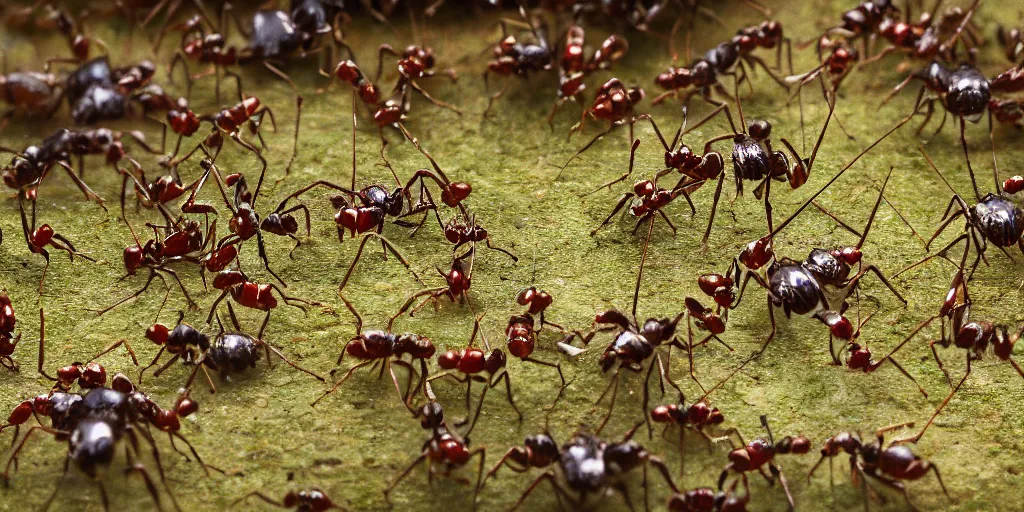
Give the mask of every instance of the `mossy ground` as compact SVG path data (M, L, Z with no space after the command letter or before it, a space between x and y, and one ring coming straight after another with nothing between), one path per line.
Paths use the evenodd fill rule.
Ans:
M600 128L592 122L582 137L564 139L581 108L570 104L557 116L554 133L543 123L555 91L555 73L515 81L486 122L479 116L486 104L480 50L497 37L496 15L458 17L452 13L424 27L425 40L436 49L440 66L460 71L457 85L438 78L429 89L466 112L461 118L416 98L409 126L450 175L474 184L469 205L499 244L521 257L517 265L498 252L479 250L471 299L491 343L499 342L517 290L533 282L555 295L549 318L566 326L587 326L599 308L629 308L643 239L622 219L590 237L625 186L578 198L624 171L629 157L625 133L610 135L554 180L559 165ZM183 510L221 509L253 489L280 496L289 489L318 485L351 510L381 509L386 483L417 456L424 434L397 402L389 382L361 373L315 410L308 405L325 387L281 364L260 367L209 395L201 382L193 391L202 408L183 428L205 460L228 471L209 478L162 443L164 464ZM113 207L108 215L84 200L66 177L55 175L40 189L39 216L100 262L92 264L55 255L40 299L36 292L43 259L27 252L20 238L16 199L3 199L0 285L13 299L24 340L15 355L23 371L1 376L0 407L7 408L48 388L36 372L37 302L47 310L47 368L86 357L119 338L129 339L145 362L156 353L142 332L154 319L164 291L158 287L130 305L98 318L93 312L141 286L143 276L122 280L121 251L132 239L115 211L119 179L92 158L84 177ZM768 415L776 435L803 433L815 442L814 453L780 458L799 509L853 509L863 499L839 462L832 493L825 469L808 485L806 478L821 440L842 429L870 434L879 426L926 419L949 389L926 347L932 328L903 350L899 359L930 393L928 400L890 366L868 376L829 365L826 335L819 323L780 318L778 336L764 355L712 396L713 402L748 439L761 434L757 416ZM1011 510L1024 501L1021 456L1024 431L1020 379L1007 364L991 358L983 362L915 450L940 467L953 500L944 497L932 476L909 484L915 504L925 510ZM303 365L326 375L354 326L335 292L358 244L337 242L326 199L310 199L314 234L288 259L289 240L267 238L271 262L288 282L288 293L332 304L335 314L282 307L275 312L265 338ZM268 137L270 166L264 208L314 178L348 183L351 163L350 92L336 85L321 95L312 91L327 84L310 61L286 67L306 94L299 158L287 179L283 173L293 120L291 90L260 69L244 70L246 90L276 110L279 133ZM741 246L765 233L763 207L748 194L735 200L728 182L707 253L697 251L713 195L709 186L694 195L699 213L692 219L681 200L667 209L679 230L674 237L661 220L655 228L638 305L640 316L670 315L680 310L699 273L723 270ZM950 193L915 151L922 141L909 126L880 145L821 197L820 202L854 225L863 225L884 174L895 165L888 196L926 237L936 227ZM833 122L808 185L796 191L774 186L776 219L784 218L857 153L909 111L914 94L909 91L881 109L880 98L901 78L895 57L854 75L845 85L836 113L858 139L848 140ZM520 426L499 389L489 395L472 443L487 448L489 467L507 448L544 429L544 412L558 387L552 371L513 360L509 365L516 400L527 416ZM895 281L910 303L905 309L875 280L866 280L861 306L875 313L863 336L879 356L935 311L951 278L951 267L937 262ZM39 506L60 481L56 510L98 509L100 495L86 478L73 473L60 482L65 446L41 437L30 443L8 488L0 489L0 510L24 510ZM370 327L380 327L417 285L394 259L384 262L376 250L365 258L346 292ZM769 327L761 292L754 290L731 317L725 339L736 351L713 344L695 354L697 373L704 383L716 383L763 341ZM596 425L605 409L592 404L607 382L596 366L603 338L575 362L562 362L571 385L550 419L553 436L563 442L581 425ZM994 250L971 284L977 317L1017 326L1023 321L1020 266ZM926 254L892 210L881 208L866 247L866 258L890 274ZM468 509L470 488L441 479L429 485L421 468L392 495L397 510ZM742 102L746 116L770 119L775 133L802 147L797 106L763 75L754 80L756 94ZM853 237L823 216L809 211L778 237L776 251L799 259L811 248L853 243ZM611 74L655 92L652 79L671 60L663 43L630 31L631 52L614 73L600 73L589 86L592 91ZM447 303L396 326L427 335L441 348L462 347L473 325L468 308ZM770 2L795 42L810 39L852 2ZM410 240L394 225L385 230L423 276L440 283L432 268L449 264L447 245L435 224ZM397 32L361 18L347 33L364 68L373 70L374 50L383 41L399 48L413 41L403 19ZM11 68L38 69L43 57L66 50L55 35L5 33ZM715 485L727 446L708 447L689 435L683 488ZM739 1L713 6L729 29L705 21L692 44L700 52L760 18ZM926 148L959 191L968 193L970 186L955 128L949 125ZM357 152L360 185L389 181L372 124L361 116ZM47 122L15 120L0 136L3 146L23 148L67 123L66 109ZM504 471L484 489L481 509L507 509L533 478ZM615 439L638 419L641 379L628 375L606 436ZM143 509L151 506L141 482L115 473L105 479L115 509ZM428 164L397 132L387 131L389 158L402 176ZM637 176L647 176L661 166L662 151L649 126L640 125ZM996 140L1005 176L1019 171L1021 132L997 127ZM180 365L144 385L161 403L170 403L190 371ZM116 62L126 61L125 24L96 21L89 28L109 43ZM990 177L986 126L968 125L968 140L980 176ZM785 509L783 492L753 478L754 509ZM256 160L229 143L219 163L226 172L257 172ZM806 144L812 142L827 111L819 96L805 94ZM186 321L201 326L215 294L182 267L203 311L187 311ZM1008 5L992 2L977 16L991 39L995 22L1020 23ZM435 387L451 418L463 416L461 387L439 382ZM649 110L667 132L679 122L679 106L670 101ZM678 469L677 447L656 436L639 440ZM194 89L193 106L199 112L216 107L209 78ZM693 399L700 395L677 351L672 375ZM694 148L728 128L720 119L686 137ZM872 508L904 509L901 497L882 489ZM103 358L108 370L138 374L122 353ZM531 509L554 509L554 497L544 487L527 501ZM1007 67L992 50L982 53L981 68L990 74ZM265 281L253 246L244 248L246 271ZM159 321L172 323L183 303L174 290ZM954 378L964 371L961 351L941 352ZM547 333L539 344L539 357L555 361L554 336ZM651 487L652 506L663 507L668 491L659 481ZM797 71L814 66L812 51L794 55ZM241 312L245 329L258 329L260 314ZM153 212L129 210L135 226L154 218ZM677 397L652 387L654 403L669 403ZM607 29L587 27L591 44L601 40ZM196 161L180 170L187 181L198 175ZM134 58L147 56L148 46L136 38ZM709 110L695 102L690 112L695 120ZM611 498L602 508L623 509L620 498ZM159 173L151 158L142 159L151 174ZM632 486L635 501L642 496L638 477ZM144 124L151 141L159 134Z

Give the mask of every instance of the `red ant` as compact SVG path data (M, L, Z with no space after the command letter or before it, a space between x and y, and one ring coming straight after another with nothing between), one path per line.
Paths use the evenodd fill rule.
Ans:
M270 505L280 508L294 509L298 512L324 512L332 509L345 510L344 508L334 503L326 493L318 488L314 487L305 490L297 491L288 491L281 500L277 500L260 491L254 491L233 502L232 508L250 498L255 497Z
M966 10L956 7L949 8L943 15L937 17L937 11L942 2L937 2L933 11L922 15L919 21L915 23L910 21L911 15L908 7L906 21L897 21L891 17L884 17L875 29L878 35L889 41L890 46L868 59L873 62L895 51L903 52L909 59L928 60L939 58L947 62L955 60L954 45L965 34L965 46L969 51L978 46L979 38L976 25L972 24L971 20L981 0L975 0Z
M717 407L711 408L703 399L688 406L684 405L685 397L680 395L679 404L671 404L658 406L651 410L650 415L653 422L666 424L661 436L664 436L673 425L679 426L679 445L681 466L679 475L683 475L685 431L689 430L696 433L708 441L709 445L714 442L704 431L706 427L723 423L726 419Z
M10 298L6 292L0 292L0 363L6 368L11 371L18 371L18 366L11 357L17 346L21 338L21 332L15 336L14 332L16 324L16 318L12 303Z
M362 361L350 367L344 376L329 390L316 399L311 405L315 406L323 399L334 392L360 368L372 364L383 364L381 372L387 369L403 404L412 411L410 403L411 397L417 393L419 389L428 383L426 361L433 356L436 350L429 338L411 333L393 334L392 329L393 318L388 323L386 330L363 330L363 322L359 313L344 295L339 294L340 298L355 319L355 335L346 342L336 362L340 367L346 353ZM406 368L410 376L404 393L401 389L393 369L394 365ZM412 389L412 382L416 371L411 362L406 362L401 358L408 353L412 361L420 361L419 383ZM334 375L336 369L330 373Z
M45 363L45 311L40 307L40 335L37 371L42 377L54 382L53 390L67 392L77 383L80 389L100 388L107 385L107 373L103 366L94 361L123 345L135 366L138 366L138 361L133 349L127 340L121 339L113 343L92 357L84 363L77 362L58 368L55 373L56 377L47 374L44 369Z
M126 221L135 241L135 245L129 245L123 250L122 259L127 273L118 280L122 280L135 275L141 267L149 270L149 275L143 287L136 292L97 312L98 316L102 315L119 306L138 297L148 289L154 279L159 278L166 284L163 274L169 275L177 282L190 309L198 310L198 305L191 298L177 274L169 265L181 261L200 264L200 255L216 237L216 219L204 235L198 222L182 218L166 226L146 225L154 230L154 237L143 245L131 225ZM166 231L164 237L159 234L161 227Z
M507 357L501 349L492 349L481 331L480 320L484 315L475 318L474 327L469 341L466 347L458 350L449 350L437 356L438 366L445 372L429 377L428 382L447 377L461 383L466 382L465 398L467 413L466 420L455 425L460 426L468 421L469 427L463 435L469 437L481 412L487 391L497 386L504 380L508 402L516 413L520 424L524 417L513 399L510 379L506 367ZM483 386L475 415L472 413L471 400L472 385L474 381L481 382ZM473 346L479 330L484 346L483 350ZM468 418L472 414L472 421Z
M413 90L435 105L452 111L461 116L461 112L456 107L433 97L415 81L436 76L433 70L435 63L434 49L428 46L411 45L407 47L400 53L387 44L382 44L378 50L378 67L374 82L378 81L382 73L384 53L400 58L397 62L398 79L392 90L393 94L402 99L401 103L407 103L409 94L408 89ZM452 81L456 80L455 70L449 70L447 74Z
M633 136L633 128L635 124L643 116L634 116L634 107L645 98L644 90L637 86L627 88L618 78L612 78L602 85L590 107L584 109L580 122L569 129L569 136L577 132L582 132L585 120L588 116L598 120L606 120L610 123L608 128L597 135L581 148L561 166L557 178L574 159L587 150L600 139L612 131L617 127L625 124L629 126L629 140L635 140Z
M928 343L938 366L945 376L951 390L919 433L912 437L896 440L896 444L911 442L916 444L971 374L971 361L981 360L990 346L997 359L1008 362L1020 376L1024 379L1024 368L1012 358L1013 346L1024 334L1024 326L1012 333L1003 325L996 325L989 321L970 321L971 300L967 288L968 278L964 276L968 250L965 250L961 262L938 313L917 325L903 341L884 357L871 366L875 368L881 365L924 329L936 320L940 321L941 335ZM954 386L947 371L938 356L936 345L946 348L953 346L965 350L966 356L966 369L964 377Z
M468 220L461 217L461 214L456 214L443 226L445 238L453 245L453 252L457 252L459 248L466 244L475 244L479 242L484 242L489 249L504 253L511 258L513 262L517 262L518 258L508 250L492 245L488 231L479 224L476 220L476 216L472 215Z
M105 53L109 53L109 49L105 42L98 38L86 36L80 20L75 20L65 9L53 7L50 3L46 3L47 15L54 24L54 28L64 36L72 55L72 58L52 58L47 60L47 67L52 62L79 62L86 61L89 57L92 43L96 43Z
M502 37L493 47L492 53L493 57L488 63L483 75L485 87L490 73L506 78L502 90L490 96L487 107L482 114L485 119L495 101L505 94L511 83L510 76L515 75L525 78L532 74L551 70L555 57L555 52L549 45L547 39L547 27L542 21L539 27L534 19L528 16L523 6L519 4L519 13L523 21L503 19L499 22L502 30ZM508 24L527 29L532 33L533 42L525 43L515 36L508 34Z
M281 358L286 364L323 382L324 378L290 360L277 348L262 339L265 323L255 338L243 332L230 302L227 309L235 331L226 331L217 314L219 331L213 340L191 326L182 322L184 314L179 312L179 318L173 330L162 324L154 324L146 330L146 337L161 347L154 359L142 372L149 368L157 365L165 349L173 356L154 373L155 378L180 358L183 364L194 366L184 388L189 390L198 370L202 370L212 393L217 392L207 368L219 373L221 381L227 381L232 374L239 373L255 367L260 358L259 353L261 348L265 354L268 366L271 366L271 353Z
M6 54L3 54L3 70L0 74L0 100L9 104L11 108L0 114L0 132L5 128L10 120L16 113L21 112L31 118L40 117L46 119L51 118L60 107L64 92L63 85L56 75L51 73L29 72L7 73Z
M263 115L269 116L272 126L276 132L276 122L272 111L269 107L263 106L257 97L245 97L237 104L212 115L205 115L197 117L200 122L209 122L212 126L211 132L204 141L186 155L176 160L172 160L169 165L175 167L192 156L198 150L203 150L210 160L215 162L223 143L223 135L226 135L246 150L254 154L261 162L260 178L257 191L260 187L266 170L267 162L259 149L241 138L241 128L244 123L249 122L251 127L250 131L256 135L263 146L264 145L260 129L263 124ZM194 132L192 118L186 112L185 128ZM206 151L207 142L211 142L216 151L211 157Z
M668 510L672 512L747 512L747 506L750 501L749 485L745 482L745 493L741 496L737 496L733 493L740 480L736 480L726 491L717 491L711 488L704 487L692 489L685 492L673 495L668 502Z
M910 422L881 428L876 431L876 440L868 444L863 444L859 436L848 432L841 432L825 440L821 452L821 457L808 474L808 482L819 465L828 457L831 466L832 459L845 451L850 457L851 476L861 475L865 496L865 509L868 507L867 483L866 478L870 477L878 482L901 492L910 508L917 508L911 503L908 491L902 481L918 480L933 471L946 497L950 497L936 465L919 457L905 446L892 444L884 448L884 434L889 431L914 425Z
M681 394L682 391L669 375L669 369L663 362L657 349L663 345L686 349L676 338L676 327L686 312L681 312L673 318L649 318L641 325L617 309L610 309L596 314L592 328L585 334L576 331L568 334L562 343L568 344L574 337L579 337L583 345L588 345L598 332L612 331L616 334L604 351L599 361L603 373L613 372L610 381L596 403L600 403L609 393L611 397L607 413L595 432L599 434L610 418L615 404L621 373L624 369L640 374L645 363L648 367L643 385L643 399L641 405L645 422L648 427L649 437L654 436L649 414L649 381L654 368L658 368L660 389L664 395L664 382L666 381Z
M429 383L426 383L425 392L429 400L415 416L421 416L421 428L430 431L430 438L423 443L420 455L393 480L384 491L385 500L390 504L390 492L420 464L426 462L430 479L435 475L434 465L442 465L444 469L443 476L464 484L472 484L467 479L452 477L451 471L466 466L473 457L479 456L480 460L477 472L477 478L474 488L478 494L482 480L487 448L481 447L469 449L470 440L448 429L443 417L443 411L439 403L435 400ZM474 506L477 499L474 494Z
M586 87L585 78L594 71L608 69L617 61L622 59L629 49L628 41L624 37L614 34L608 36L588 60L585 56L585 33L582 27L574 23L567 29L564 41L564 47L560 64L560 75L556 101L552 106L548 119L549 126L554 130L553 120L560 106L568 101L579 102Z
M36 202L33 197L31 208L31 224L27 218L24 205L23 194L19 193L18 198L20 215L23 235L30 252L44 257L45 263L39 282L39 293L42 294L43 284L50 262L49 252L44 248L48 246L67 252L71 263L76 255L91 262L97 261L88 255L80 253L68 239L54 230L48 223L36 227Z
M749 443L744 442L742 437L738 431L731 429L729 433L734 433L740 440L741 447L735 448L728 454L729 462L722 471L718 481L718 489L722 490L725 482L731 472L738 473L746 485L747 478L746 473L756 471L760 472L772 486L777 478L784 489L791 510L795 508L792 496L785 478L780 468L773 462L777 454L794 454L799 455L809 453L812 444L809 439L801 435L795 436L786 436L777 443L775 442L766 416L762 415L759 420L768 433L768 439L755 439ZM766 464L771 475L763 472ZM733 438L727 437L731 445Z
M447 297L451 302L469 303L468 291L471 285L473 264L475 257L475 245L459 257L454 255L450 270L446 273L439 268L436 269L447 283L443 286L421 290L411 295L392 318L398 318L408 311L412 317L429 302L438 300L443 297ZM412 306L416 299L423 296L427 297L413 308Z
M212 304L207 320L207 324L211 323L218 304L228 295L241 306L267 312L259 332L264 330L269 321L271 313L279 304L277 299L272 293L276 291L284 303L306 312L306 308L302 304L327 308L324 304L317 302L287 295L274 283L262 284L252 281L240 269L226 269L219 272L213 279L213 287L223 291Z
M652 454L632 438L643 422L632 427L619 442L608 442L582 431L578 431L560 448L549 434L527 437L525 447L512 447L487 474L488 478L494 475L504 465L517 472L524 472L532 467L546 469L526 489L510 510L516 510L542 481L549 481L560 504L565 498L576 509L588 509L588 499L594 496L603 497L613 489L622 495L628 507L633 510L632 503L626 482L629 473L642 468L645 508L649 510L647 473L646 468L651 464L675 493L679 491L662 459ZM561 484L557 475L561 475L565 485Z

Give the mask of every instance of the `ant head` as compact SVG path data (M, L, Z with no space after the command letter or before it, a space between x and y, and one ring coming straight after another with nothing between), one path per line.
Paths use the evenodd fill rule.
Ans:
M448 432L441 436L438 447L445 460L451 465L460 466L466 464L469 458L469 452L466 444L458 440Z
M546 310L552 304L553 300L552 296L543 290L538 290L536 287L532 286L519 292L516 297L516 302L520 305L525 306L529 305L528 314L533 315L538 314Z
M153 324L145 331L145 337L157 345L164 345L168 339L170 331L168 327L162 324Z
M141 266L144 256L142 247L137 244L126 247L123 252L123 261L126 271L130 274L134 274L137 269Z
M435 430L444 426L444 415L442 407L437 401L429 401L424 404L419 413L421 417L420 423L422 428L426 430Z
M435 354L436 349L432 342L429 338L411 334L404 334L398 337L397 344L401 347L403 352L410 354L415 359L429 359Z
M640 87L631 87L627 92L630 103L635 104L633 105L640 103L645 97L645 91Z
M642 180L635 183L633 187L634 193L638 196L646 197L652 195L656 191L656 187L653 181L649 180Z
M765 140L769 138L771 133L772 127L771 123L765 120L759 119L754 119L748 125L748 135L757 140Z
M559 455L559 450L558 446L552 438L546 434L539 434L527 437L524 444L529 451L535 462L547 462L556 460Z
M843 247L832 252L833 256L839 259L847 265L850 266L856 265L860 263L862 259L862 251L856 247Z
M848 349L849 355L846 362L846 366L851 369L858 370L865 370L869 368L872 356L871 352L867 347L863 347L856 342L850 344Z
M718 274L703 274L698 279L698 285L702 292L709 296L715 297L721 288L731 288L735 285L731 278Z
M152 61L148 60L143 60L136 66L139 72L140 76L143 81L146 81L152 78L155 74L156 70L156 66Z
M994 326L990 323L986 322L969 322L961 326L956 333L954 341L956 347L964 349L971 349L977 346L984 348L992 334L994 330Z
M622 312L616 309L611 309L596 314L594 322L597 324L611 324L616 325L625 330L629 330L631 327L631 322L627 316Z
M651 410L651 420L657 423L670 423L674 421L675 417L678 413L678 406L674 404L667 405L658 406Z
M747 244L741 252L738 258L741 264L743 264L747 269L756 270L767 264L774 259L773 244L771 235L769 235Z
M812 444L808 438L802 435L800 435L793 437L787 436L780 441L779 446L780 453L805 454L810 451Z
M199 404L190 398L190 397L187 393L178 399L174 408L178 416L183 417L187 417L199 411Z
M676 320L672 320L665 318L659 319L649 318L644 323L640 330L641 335L650 342L656 345L669 340L674 336L677 324Z
M832 336L844 340L851 340L855 334L853 325L846 317L835 311L827 311L821 314L822 321L829 327Z
M116 373L111 380L111 389L126 394L134 393L136 391L136 387L127 376L121 373Z
M448 207L456 207L472 193L472 187L469 183L463 182L451 182L442 192L442 200Z

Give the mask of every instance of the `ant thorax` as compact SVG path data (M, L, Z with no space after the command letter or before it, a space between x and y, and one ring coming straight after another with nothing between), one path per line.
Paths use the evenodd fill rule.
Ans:
M823 303L822 286L813 274L800 263L791 261L776 263L768 270L769 284L769 291L773 304L777 307L782 307L788 317L792 312L799 316L812 316L828 306Z
M604 459L604 448L597 439L587 436L576 436L572 441L571 445L565 448L560 459L560 464L567 482L572 489L583 492L596 490L602 487L606 477L606 469Z

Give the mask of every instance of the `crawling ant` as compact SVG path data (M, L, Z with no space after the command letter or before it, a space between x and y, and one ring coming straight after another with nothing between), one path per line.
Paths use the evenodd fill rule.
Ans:
M259 148L241 138L241 131L243 124L250 122L251 130L263 144L261 130L264 116L269 116L272 126L276 132L276 123L272 110L266 106L261 106L260 100L255 97L245 97L237 104L229 108L224 109L213 115L206 115L198 116L199 122L207 122L212 125L212 129L201 144L184 156L170 162L170 167L175 167L192 156L198 150L202 150L206 155L206 142L211 142L216 151L213 156L207 156L211 161L215 161L223 144L223 139L225 135L246 150L254 154L261 162L260 179L257 188L258 192L263 180L267 165L266 159ZM186 112L185 128L194 132L191 119Z
M343 294L339 294L340 298L355 319L355 335L347 341L343 347L336 364L340 366L346 353L361 361L349 368L345 375L329 390L316 399L311 405L315 407L320 401L334 392L360 368L372 364L383 364L382 371L386 366L402 402L412 411L410 400L427 382L427 373L426 360L432 358L436 350L429 338L412 333L393 334L392 329L393 317L385 330L363 330L363 322L359 313ZM395 365L405 368L409 374L408 382L404 393L401 389L393 368ZM419 381L415 388L411 387L416 371L411 362L406 362L401 358L408 353L413 362L418 360L420 364Z
M1019 64L1024 63L1024 36L1020 28L1015 28L1007 29L1001 25L997 25L997 39L1008 61L1012 63Z
M808 474L808 481L822 462L828 457L831 466L832 459L844 452L850 456L851 473L861 475L865 494L865 510L868 506L867 483L865 479L869 477L882 484L901 492L909 507L915 509L903 481L919 480L929 472L934 472L940 486L948 498L949 495L936 465L914 454L908 447L894 443L884 447L884 433L904 427L913 426L913 422L880 428L876 432L876 440L868 444L864 444L858 435L847 432L841 432L826 439L821 450L821 457Z
M279 304L278 300L272 293L276 291L284 303L304 311L307 311L303 304L314 306L326 307L322 303L287 295L274 283L261 284L251 280L239 269L224 269L217 273L213 280L213 287L223 291L212 304L207 320L207 325L211 323L218 304L226 297L230 295L233 300L241 306L267 312L259 332L264 331L272 312Z
M660 405L651 410L650 415L653 422L665 424L662 436L674 425L679 427L679 444L681 467L679 475L683 475L684 448L685 432L689 430L696 433L708 441L709 445L715 441L707 435L704 429L710 426L721 424L726 419L717 407L711 408L704 399L689 405L684 405L685 397L680 395L679 404Z
M400 97L403 104L407 102L409 88L413 90L438 107L444 108L461 115L460 111L454 106L439 100L430 95L417 81L437 76L433 70L435 63L434 49L428 46L409 45L400 53L388 44L382 44L378 50L378 68L374 82L380 79L383 68L383 60L385 53L400 58L397 62L398 79L392 90L394 97ZM453 70L449 70L448 75L453 82L457 79Z
M486 452L486 448L480 447L470 450L468 438L448 429L443 417L443 412L439 403L432 399L433 394L428 383L425 391L431 400L422 407L421 427L430 432L430 437L423 444L420 455L393 480L384 491L385 500L390 504L390 494L399 483L424 461L428 467L428 475L432 479L435 474L434 465L443 466L443 476L463 484L472 485L469 480L453 477L450 472L467 465L472 458L479 456L480 461L477 471L477 477L474 488L478 494L483 477ZM474 494L474 505L476 499Z
M107 56L86 61L68 75L63 85L72 118L77 125L89 125L104 121L114 121L126 118L132 111L132 103L138 103L146 117L160 123L147 115L153 112L185 107L188 101L183 98L175 98L165 93L159 86L150 83L156 72L156 65L147 59L131 65L113 68Z
M142 295L156 278L160 278L166 288L165 274L173 278L178 284L190 309L198 310L198 306L191 298L177 273L168 266L179 261L200 264L200 255L215 238L216 228L216 219L211 225L208 231L204 234L198 222L182 218L166 226L147 225L153 229L155 236L143 245L130 224L126 221L135 241L135 245L129 245L123 250L122 259L126 273L120 280L133 276L142 268L149 269L149 276L142 288L108 307L96 312L100 316ZM162 237L158 231L161 227L166 231Z
M646 467L651 464L675 493L679 491L662 459L650 453L632 437L643 423L639 422L633 427L617 442L609 442L583 431L578 431L560 448L548 433L527 438L524 447L512 447L487 474L487 478L493 477L502 466L507 466L513 471L524 472L533 467L546 469L526 489L510 510L518 509L530 494L544 481L549 481L560 504L566 498L574 508L586 509L589 498L596 496L602 497L613 489L622 496L631 511L633 507L627 484L628 474L642 467L645 508L649 511L647 474Z
M911 442L916 444L971 374L971 362L981 360L990 347L998 359L1009 363L1020 376L1024 379L1024 369L1012 356L1014 344L1024 335L1024 326L1012 333L1005 325L999 325L986 320L974 321L970 320L970 310L972 303L968 291L968 279L965 275L967 251L965 251L957 272L953 279L939 312L916 326L905 339L888 354L873 365L875 367L881 365L923 330L937 320L941 321L941 335L928 343L937 365L945 376L951 390L919 433L912 437L896 440L896 444ZM966 370L963 378L954 386L936 350L936 345L946 348L954 346L965 351L966 357Z
M11 357L21 338L21 333L14 334L16 323L16 318L12 303L10 298L6 292L0 292L0 364L11 371L18 371L18 366Z
M504 381L508 402L516 413L520 424L523 420L523 416L512 396L511 381L506 368L507 357L501 348L492 349L481 331L480 320L483 315L475 318L473 331L466 347L458 350L449 350L437 356L438 366L445 372L429 377L428 382L447 377L461 383L466 382L465 398L469 427L463 436L468 436L472 431L481 412L487 391L496 387ZM474 381L481 382L483 386L475 415L472 413L471 402L472 385ZM479 330L484 346L483 350L473 346ZM472 414L472 421L468 419Z
M547 38L547 27L542 21L539 26L534 18L528 16L523 6L519 4L519 13L523 21L502 19L500 23L502 31L501 39L493 46L492 56L483 75L485 83L491 73L505 78L505 84L501 90L490 96L487 107L482 114L485 119L492 106L508 90L513 75L525 78L531 74L548 71L552 68L555 58L555 50L550 47ZM529 30L533 37L533 42L521 42L519 38L508 33L508 25L518 26Z
M69 442L62 482L72 464L97 484L105 511L110 509L106 488L101 478L111 464L120 441L126 439L127 466L125 473L137 473L142 477L155 504L160 508L160 498L149 472L138 460L140 436L151 448L161 482L176 508L178 507L160 461L159 450L150 429L155 428L186 444L207 475L212 467L205 464L190 443L180 432L180 419L196 412L199 404L184 394L173 408L165 409L159 406L147 395L142 392L124 375L116 374L109 387L95 387L81 393L54 392L21 402L10 415L10 424L17 426L26 422L32 417L50 417L52 428L42 424L30 427L13 452L1 477L5 483L10 481L10 469L34 432L44 432L53 435L56 440ZM46 501L44 509L49 507L57 493L58 486Z
M256 337L243 333L230 302L227 309L235 331L226 331L217 316L219 331L213 340L193 327L182 322L184 316L181 312L173 331L163 324L154 324L147 329L146 335L148 339L161 347L154 359L142 372L149 368L157 365L165 349L172 357L153 374L157 377L180 358L183 364L193 366L193 370L184 387L189 390L197 373L201 368L210 387L210 392L215 393L216 389L207 369L218 372L222 382L228 380L232 374L240 373L255 367L260 358L260 349L265 353L268 366L271 366L271 353L281 358L286 364L323 382L324 378L290 360L277 348L262 339L265 323Z
M18 198L22 230L28 248L31 253L43 256L45 263L39 282L39 293L42 294L46 273L50 264L50 256L46 248L47 246L67 252L72 263L75 256L95 263L95 259L78 251L70 240L54 230L50 225L45 223L37 227L36 216L36 207L37 201L32 200L31 210L31 224L26 217L23 195L19 193Z
M564 41L564 47L560 64L559 75L559 83L556 100L553 105L547 120L550 127L554 131L554 117L561 106L568 101L579 102L586 87L585 80L587 76L596 71L610 68L616 62L622 59L629 49L628 41L623 37L615 34L609 35L589 59L585 55L585 33L582 27L574 23L567 29Z
M668 510L672 512L746 512L750 499L748 483L744 481L745 491L742 496L735 496L735 489L739 481L738 479L725 491L704 487L692 489L672 496L668 503Z
M894 51L904 53L909 59L928 60L939 58L947 62L955 60L954 45L966 33L965 44L969 50L978 44L977 27L970 22L981 0L975 0L966 10L956 7L950 8L938 18L934 12L923 15L918 23L898 21L891 17L884 17L876 29L877 33L889 42L890 46L870 58L871 62L877 60ZM910 19L909 9L906 18ZM940 7L938 2L935 7Z
M673 318L648 318L641 325L617 309L610 309L596 314L593 326L586 334L575 332L568 334L563 342L567 344L577 336L584 345L588 345L595 335L599 332L611 331L615 334L612 342L608 344L599 360L603 373L613 372L610 381L597 401L599 404L610 392L611 396L607 413L595 432L599 434L610 418L615 404L621 372L625 369L639 374L643 371L644 363L648 365L643 385L643 399L641 405L644 421L648 425L649 437L653 435L649 412L649 381L654 368L658 368L660 386L663 394L665 380L680 393L682 392L668 374L668 370L657 350L662 345L673 346L685 350L684 346L676 339L676 327L686 312L680 312Z
M29 72L19 72L7 73L6 66L6 58L4 58L4 69L0 77L0 100L9 104L10 108L0 115L0 132L5 128L10 120L16 113L21 112L28 117L40 117L46 119L51 118L60 107L63 94L63 85L56 75L51 73Z
M739 432L734 429L730 431L739 438L741 446L732 450L728 455L729 462L722 471L718 481L718 489L721 491L730 473L738 473L746 485L748 472L758 471L763 475L770 485L774 485L776 478L780 482L785 492L791 510L795 508L793 499L782 471L774 461L776 455L785 454L805 454L810 451L811 443L809 439L801 435L795 436L786 436L777 443L775 442L766 416L762 415L760 419L762 425L767 431L768 439L755 439L748 443L744 442ZM766 464L771 475L770 476L763 471ZM728 437L731 445L732 438Z
M393 318L398 318L408 311L412 317L431 300L435 302L446 296L450 302L469 303L468 291L471 285L473 264L475 257L475 247L470 247L470 249L460 256L454 256L450 269L447 273L438 268L436 270L446 281L444 286L424 289L412 294L399 309ZM416 306L411 307L418 297L427 297Z
M332 509L345 510L344 508L334 503L326 493L318 488L315 487L298 491L291 490L287 492L281 500L275 499L260 491L253 491L235 501L231 506L234 507L250 498L255 497L270 505L280 508L294 509L298 512L324 512Z
M613 78L605 82L598 91L592 104L584 110L580 122L569 129L569 137L578 132L582 132L585 120L588 116L596 120L605 120L609 122L609 127L597 135L575 153L560 168L559 175L573 160L591 147L600 139L618 127L624 125L629 125L629 140L635 140L633 136L633 128L636 122L643 117L634 115L635 106L643 100L645 93L641 87L636 86L628 88L617 78Z

